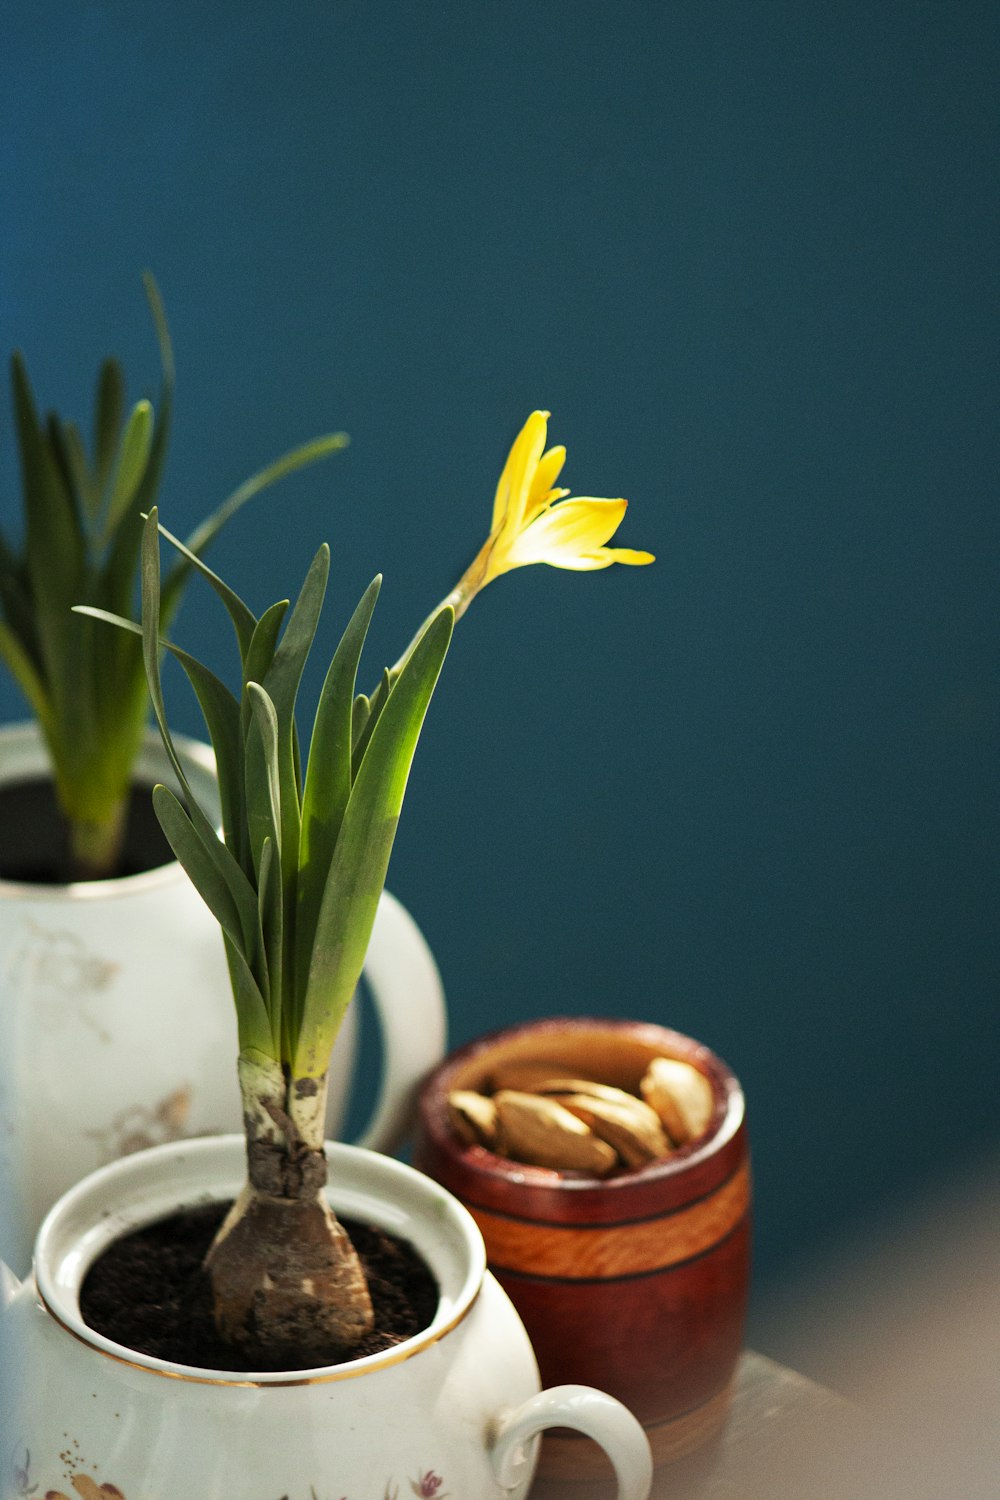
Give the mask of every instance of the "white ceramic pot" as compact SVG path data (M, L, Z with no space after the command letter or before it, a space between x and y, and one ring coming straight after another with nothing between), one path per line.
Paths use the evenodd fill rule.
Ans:
M651 1480L649 1446L639 1423L617 1401L585 1386L565 1386L539 1394L538 1372L526 1333L509 1300L486 1270L482 1237L468 1212L438 1184L394 1160L339 1143L328 1146L331 1202L339 1213L366 1221L408 1240L429 1265L441 1291L436 1315L427 1330L389 1350L354 1362L288 1374L233 1374L167 1363L113 1343L83 1324L78 1293L90 1264L121 1234L168 1215L182 1206L232 1198L243 1180L245 1157L241 1136L164 1145L117 1162L71 1190L48 1216L37 1238L33 1280L18 1288L8 1279L8 1305L0 1320L8 1351L0 1366L0 1416L7 1447L0 1495L6 1500L30 1494L63 1500L180 1500L410 1500L411 1494L435 1500L522 1500L532 1479L538 1433L551 1426L573 1427L592 1436L606 1449L618 1476L618 1500L646 1500Z
M169 1140L241 1129L241 1105L236 1076L237 1032L219 927L178 863L172 862L142 874L62 886L0 882L0 1257L20 1273L28 1268L32 1239L43 1216L67 1187L120 1155ZM382 895L364 974L381 1023L384 1065L381 1095L362 1144L388 1150L403 1133L418 1082L444 1053L445 999L434 958L412 918L392 896ZM17 725L0 730L0 784L46 777L48 761L36 725ZM327 1134L339 1134L355 1059L355 1020L350 1010L332 1062ZM208 809L216 803L214 759L208 746L177 738L192 789ZM150 731L136 768L138 785L174 780L158 735Z

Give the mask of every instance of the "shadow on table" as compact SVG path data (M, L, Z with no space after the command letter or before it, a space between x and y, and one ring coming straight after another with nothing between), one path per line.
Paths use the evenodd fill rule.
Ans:
M842 1246L770 1305L758 1326L773 1330L774 1347L799 1368L821 1374L824 1385L756 1353L743 1358L729 1419L717 1443L657 1475L652 1500L996 1500L1000 1493L1000 1159L985 1160L965 1179L915 1207L892 1227ZM612 1500L616 1490L611 1480L598 1484L536 1483L531 1500Z

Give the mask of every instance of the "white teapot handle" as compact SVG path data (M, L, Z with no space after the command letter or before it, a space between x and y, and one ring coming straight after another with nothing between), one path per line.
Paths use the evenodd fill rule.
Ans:
M571 1428L593 1438L604 1450L614 1466L618 1487L617 1500L648 1500L653 1478L652 1458L648 1439L640 1423L619 1401L590 1387L579 1385L562 1385L541 1392L501 1419L491 1454L498 1481L504 1488L513 1489L526 1477L530 1461L526 1446L532 1438L551 1427Z
M411 1124L417 1091L426 1074L443 1059L446 1041L446 1016L443 986L433 955L414 919L396 898L384 890L380 900L363 971L380 1021L383 1041L383 1079L373 1117L356 1144L388 1154L401 1142Z
M0 1312L2 1312L12 1303L20 1288L21 1283L5 1263L0 1259Z

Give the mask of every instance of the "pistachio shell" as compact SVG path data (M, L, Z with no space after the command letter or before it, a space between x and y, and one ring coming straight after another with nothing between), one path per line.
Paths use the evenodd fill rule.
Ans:
M501 1090L494 1099L503 1135L505 1153L527 1164L562 1170L579 1170L602 1176L612 1171L619 1164L616 1152L575 1115L551 1100L512 1090Z
M654 1058L650 1064L640 1086L643 1098L656 1112L674 1141L682 1144L703 1134L710 1123L714 1110L714 1094L709 1079L691 1064L674 1058Z
M468 1145L480 1145L496 1150L499 1136L499 1124L496 1106L493 1100L475 1092L466 1090L454 1090L449 1093L447 1102L450 1122L456 1134Z
M629 1102L625 1105L588 1094L572 1094L560 1097L558 1102L590 1126L594 1133L616 1150L628 1167L637 1168L668 1155L672 1147L654 1110L632 1096L625 1095Z
M550 1079L565 1075L567 1064L552 1060L527 1059L522 1061L514 1060L496 1065L489 1078L481 1085L488 1092L496 1093L502 1090L531 1093L539 1091L540 1086Z
M632 1093L617 1087L587 1079L553 1076L536 1086L532 1091L548 1096L577 1095L586 1095L626 1109L632 1107L643 1113L649 1112L649 1106L645 1104Z

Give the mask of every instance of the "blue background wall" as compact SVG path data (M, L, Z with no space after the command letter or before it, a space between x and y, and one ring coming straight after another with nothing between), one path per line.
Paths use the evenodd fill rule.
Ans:
M352 449L240 516L212 560L257 607L295 588L318 541L333 542L336 603L325 644L376 568L387 575L369 663L374 679L481 542L505 449L530 408L548 405L577 492L631 497L621 542L657 552L656 567L584 576L528 569L489 589L461 627L421 745L389 882L419 917L441 961L456 1042L513 1018L571 1010L654 1017L701 1036L735 1064L748 1089L755 1136L762 1284L827 1235L997 1139L997 888L996 131L994 6L972 3L569 3L234 2L7 7L0 67L0 319L5 347L24 346L41 399L83 419L99 356L119 350L139 391L155 386L157 360L138 278L146 264L158 274L173 325L181 385L163 516L183 532L253 467L317 430L348 428ZM225 661L229 642L212 600L192 592L177 633ZM0 460L5 525L17 506L9 422ZM175 723L195 731L197 712L174 684ZM0 715L22 714L5 682Z

